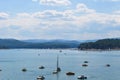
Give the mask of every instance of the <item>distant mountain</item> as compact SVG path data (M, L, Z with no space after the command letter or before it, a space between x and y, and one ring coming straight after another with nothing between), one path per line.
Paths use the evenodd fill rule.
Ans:
M20 40L24 42L37 43L42 43L49 42L51 40L39 39L30 39L26 40Z
M27 44L28 46L28 43L24 42L14 39L0 39L0 46L3 46L9 48L21 48L26 46Z
M0 48L77 48L80 43L80 42L73 40L23 40L9 39L0 39Z
M40 43L53 42L70 42L81 43L79 41L75 40L68 40L58 39L52 40L40 39L30 39L26 40L20 40L24 42L36 43Z
M73 40L63 40L61 39L51 40L37 39L33 39L31 40L22 40L23 42L32 43L33 43L31 47L32 49L32 47L41 48L77 48L80 43L79 41ZM31 45L31 44L30 43L30 45Z

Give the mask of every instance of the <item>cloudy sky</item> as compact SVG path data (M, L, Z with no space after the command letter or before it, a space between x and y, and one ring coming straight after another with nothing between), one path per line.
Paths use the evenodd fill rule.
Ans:
M120 0L0 0L0 38L6 38L25 39L64 39L77 40L81 40L109 38L113 38L120 37Z

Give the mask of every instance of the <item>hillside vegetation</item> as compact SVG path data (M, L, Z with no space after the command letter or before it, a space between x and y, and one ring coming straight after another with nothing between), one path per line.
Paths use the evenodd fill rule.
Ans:
M43 42L44 41L40 42L31 42L27 41L29 42L20 40L12 39L0 39L0 49L6 49L21 48L25 48L23 49L28 48L37 48L44 49L51 48L49 49L63 48L77 48L79 46L80 42L67 40L61 40L57 41L59 40L55 41L57 40L53 41L55 40L51 41Z
M103 40L99 40L95 42L93 42L81 43L78 48L82 50L89 49L120 49L120 39L101 39Z

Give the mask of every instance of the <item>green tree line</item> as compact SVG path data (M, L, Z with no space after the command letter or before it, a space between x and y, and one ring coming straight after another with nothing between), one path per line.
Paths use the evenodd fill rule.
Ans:
M93 42L81 43L78 48L82 50L87 49L120 49L120 39L101 39L103 40L99 40L95 42Z

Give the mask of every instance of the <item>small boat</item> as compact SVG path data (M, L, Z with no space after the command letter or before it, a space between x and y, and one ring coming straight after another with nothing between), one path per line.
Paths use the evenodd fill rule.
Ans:
M110 67L111 65L110 64L106 64L106 67Z
M83 79L87 79L87 77L83 75L79 76L78 75L78 79L85 80Z
M89 65L86 64L82 64L83 67L87 67Z
M61 68L59 67L58 66L56 71L59 72L61 71Z
M45 67L44 66L40 66L39 69L44 69Z
M57 74L59 72L56 70L52 72L54 73L52 74Z
M73 72L67 72L66 75L75 75L75 73Z
M38 75L37 80L44 80L46 78L43 76L39 76Z
M88 61L84 61L84 63L88 63Z
M23 68L22 71L25 72L28 70L25 68Z

